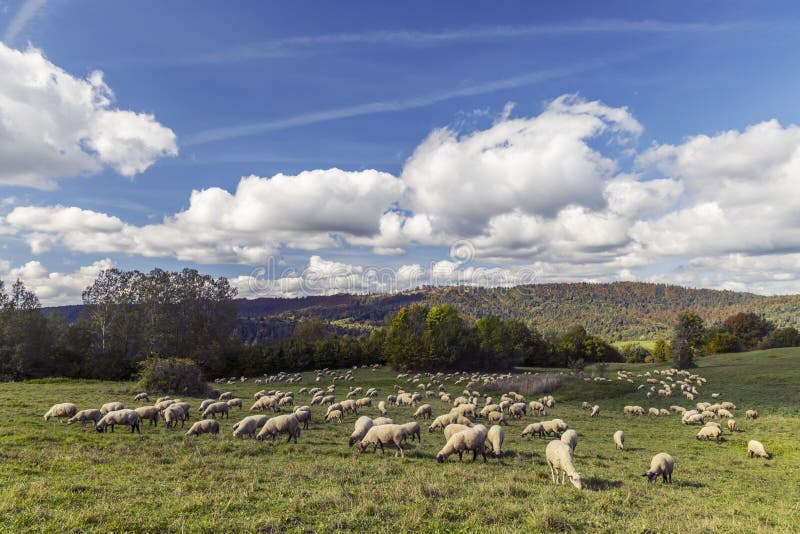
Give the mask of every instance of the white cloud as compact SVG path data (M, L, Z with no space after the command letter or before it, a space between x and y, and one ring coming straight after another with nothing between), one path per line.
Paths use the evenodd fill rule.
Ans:
M152 115L116 109L112 106L113 93L103 80L102 72L94 72L84 79L74 77L46 59L40 50L33 48L23 51L13 49L0 42L0 162L0 185L16 185L47 189L56 188L58 179L95 174L108 165L124 176L132 176L145 170L159 158L177 155L176 137L172 131L158 123Z
M84 289L93 283L100 271L114 267L113 261L106 258L81 267L71 272L51 272L38 261L30 261L18 267L12 267L9 262L0 262L0 277L8 286L18 278L25 284L26 288L34 292L43 306L53 306L69 304L75 304L81 302L81 295Z

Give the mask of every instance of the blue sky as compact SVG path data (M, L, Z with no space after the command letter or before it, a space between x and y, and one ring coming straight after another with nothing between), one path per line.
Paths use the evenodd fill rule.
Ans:
M213 2L138 2L134 4L61 0L0 1L0 156L7 164L0 171L0 278L22 278L46 304L74 303L99 269L113 265L127 269L191 267L232 278L243 296L396 289L425 282L508 284L536 281L640 280L771 293L800 291L800 234L796 212L800 181L800 139L798 10L795 3L689 2L464 3L458 2L239 3L228 10ZM278 283L262 283L264 266ZM383 269L380 282L372 278L373 268Z

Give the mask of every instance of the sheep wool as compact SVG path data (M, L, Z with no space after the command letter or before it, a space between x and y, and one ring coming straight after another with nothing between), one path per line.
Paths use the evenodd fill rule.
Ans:
M127 409L106 413L101 420L96 425L96 429L98 432L105 433L110 425L113 434L115 425L130 426L131 428L131 433L136 432L141 433L140 428L140 419L135 410Z
M349 442L349 446L351 447L357 442L362 440L369 430L374 425L373 421L370 417L366 416L360 416L356 421L354 426L354 430L350 437Z
M294 439L295 444L300 434L300 427L299 422L293 414L286 414L273 417L267 421L257 436L257 440L263 440L267 437L271 436L274 442L278 434L284 433L288 435L287 443Z
M67 421L67 424L81 423L83 427L87 421L92 421L96 424L103 416L100 410L94 409L88 409L86 410L82 410L78 412L72 417Z
M61 422L61 418L71 418L78 412L76 404L71 403L60 403L52 406L43 416L45 421L49 421L49 419L55 417Z
M551 471L552 483L558 484L559 474L563 486L566 477L578 490L582 489L582 484L580 475L574 467L573 458L573 449L568 445L558 440L553 440L546 446L546 459Z
M119 402L112 402L101 405L100 412L104 415L110 412L124 409L123 403Z
M408 435L413 442L415 435L418 442L421 443L421 428L419 423L415 422L409 422L401 425L406 431Z
M502 446L505 436L503 428L499 425L494 425L488 429L487 440L492 447L492 453L494 457L502 457L503 453L502 450Z
M482 425L477 425L473 427L454 434L450 437L445 445L437 455L437 461L442 464L451 455L455 453L459 454L459 460L463 460L463 452L468 451L473 451L473 463L476 459L478 454L481 454L485 464L486 460L485 442L488 434L486 427Z
M720 441L721 429L717 426L706 426L701 428L696 437L697 440L701 440L703 439L708 440L713 439L718 442Z
M569 429L564 432L561 436L561 441L569 446L574 451L577 445L578 441L578 435L575 430Z
M400 456L404 458L403 442L407 439L408 435L406 430L402 425L390 424L384 424L386 425L372 426L359 444L359 453L363 453L369 445L373 445L373 449L380 447L383 455L385 444L393 443L396 447Z
M614 433L613 438L615 445L616 449L620 450L624 450L624 446L625 436L623 430L619 430Z
M748 443L748 454L749 458L757 457L767 459L769 459L773 456L767 452L763 444L756 440L750 440Z
M667 453L657 453L652 459L649 470L641 476L647 477L649 482L653 482L658 476L662 476L662 483L672 483L672 476L674 469L675 462L673 457Z
M522 433L522 437L529 435L534 436L532 435L536 435L539 437L544 437L545 433L544 427L542 423L532 423L525 428Z
M219 422L215 420L202 420L195 422L192 426L186 433L187 437L193 435L198 436L201 434L208 433L216 435L219 434L220 429Z
M471 428L464 425L456 424L450 424L445 427L443 432L445 440L449 440L452 435L456 433Z

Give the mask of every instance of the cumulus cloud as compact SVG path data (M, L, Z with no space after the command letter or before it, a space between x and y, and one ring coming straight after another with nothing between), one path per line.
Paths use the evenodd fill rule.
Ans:
M46 189L56 188L58 179L95 174L107 166L128 177L144 171L159 158L177 155L176 137L173 131L157 122L153 115L116 109L113 105L114 94L103 78L103 74L97 71L84 78L75 77L47 60L39 49L32 48L22 51L13 49L0 42L0 162L0 185L15 185Z
M15 268L8 262L0 262L0 277L7 285L19 279L25 284L26 288L34 292L43 306L53 306L79 303L81 299L81 293L86 287L92 284L101 271L114 267L113 261L106 258L86 266L82 266L71 272L51 272L38 261L30 261Z

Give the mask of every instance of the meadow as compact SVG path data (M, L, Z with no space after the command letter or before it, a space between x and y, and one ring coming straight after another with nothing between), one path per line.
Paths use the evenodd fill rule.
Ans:
M56 379L0 384L0 532L333 532L342 531L397 532L797 532L800 517L800 349L777 349L743 354L710 356L699 360L696 372L709 380L694 403L680 397L648 399L632 385L614 379L617 368L639 373L667 366L614 363L606 371L610 384L569 379L553 392L558 404L544 418L530 415L505 427L504 457L471 463L471 454L439 464L434 457L445 441L441 432L429 433L423 420L422 443L407 446L405 458L394 457L394 449L360 454L346 445L356 416L346 415L344 424L323 422L325 408L314 407L311 428L303 431L297 443L233 439L230 426L248 413L255 392L265 387L251 382L222 386L244 399L245 410L233 409L219 436L185 437L183 431L143 425L141 436L118 426L116 433L99 434L91 428L43 421L42 415L55 402L74 402L81 410L117 400L132 408L135 383ZM623 417L622 405L665 408L675 403L688 408L701 399L712 402L711 391L736 404L740 431L725 434L722 443L696 441L697 427L680 425L679 416ZM563 419L580 434L574 462L583 479L585 489L552 485L544 454L548 439L524 439L519 434L528 423L554 417ZM353 386L379 388L374 405L400 385L410 391L415 388L388 369L357 369L354 382L337 383L337 401ZM649 484L642 476L655 452L672 453L676 461L673 485ZM774 456L772 460L748 459L745 448L749 439L759 439ZM296 392L301 386L328 385L327 379L315 383L313 373L305 373L303 383L266 385ZM399 423L413 420L411 408L389 407L389 416ZM616 451L611 436L619 428L626 432L626 450ZM601 417L591 418L579 405L585 400L602 407ZM447 412L451 407L433 398L434 416ZM758 409L761 418L745 422L745 409ZM464 386L446 382L445 389L458 396ZM308 396L296 395L297 404L308 404ZM375 406L362 412L373 417L379 415ZM196 407L202 399L182 397Z

